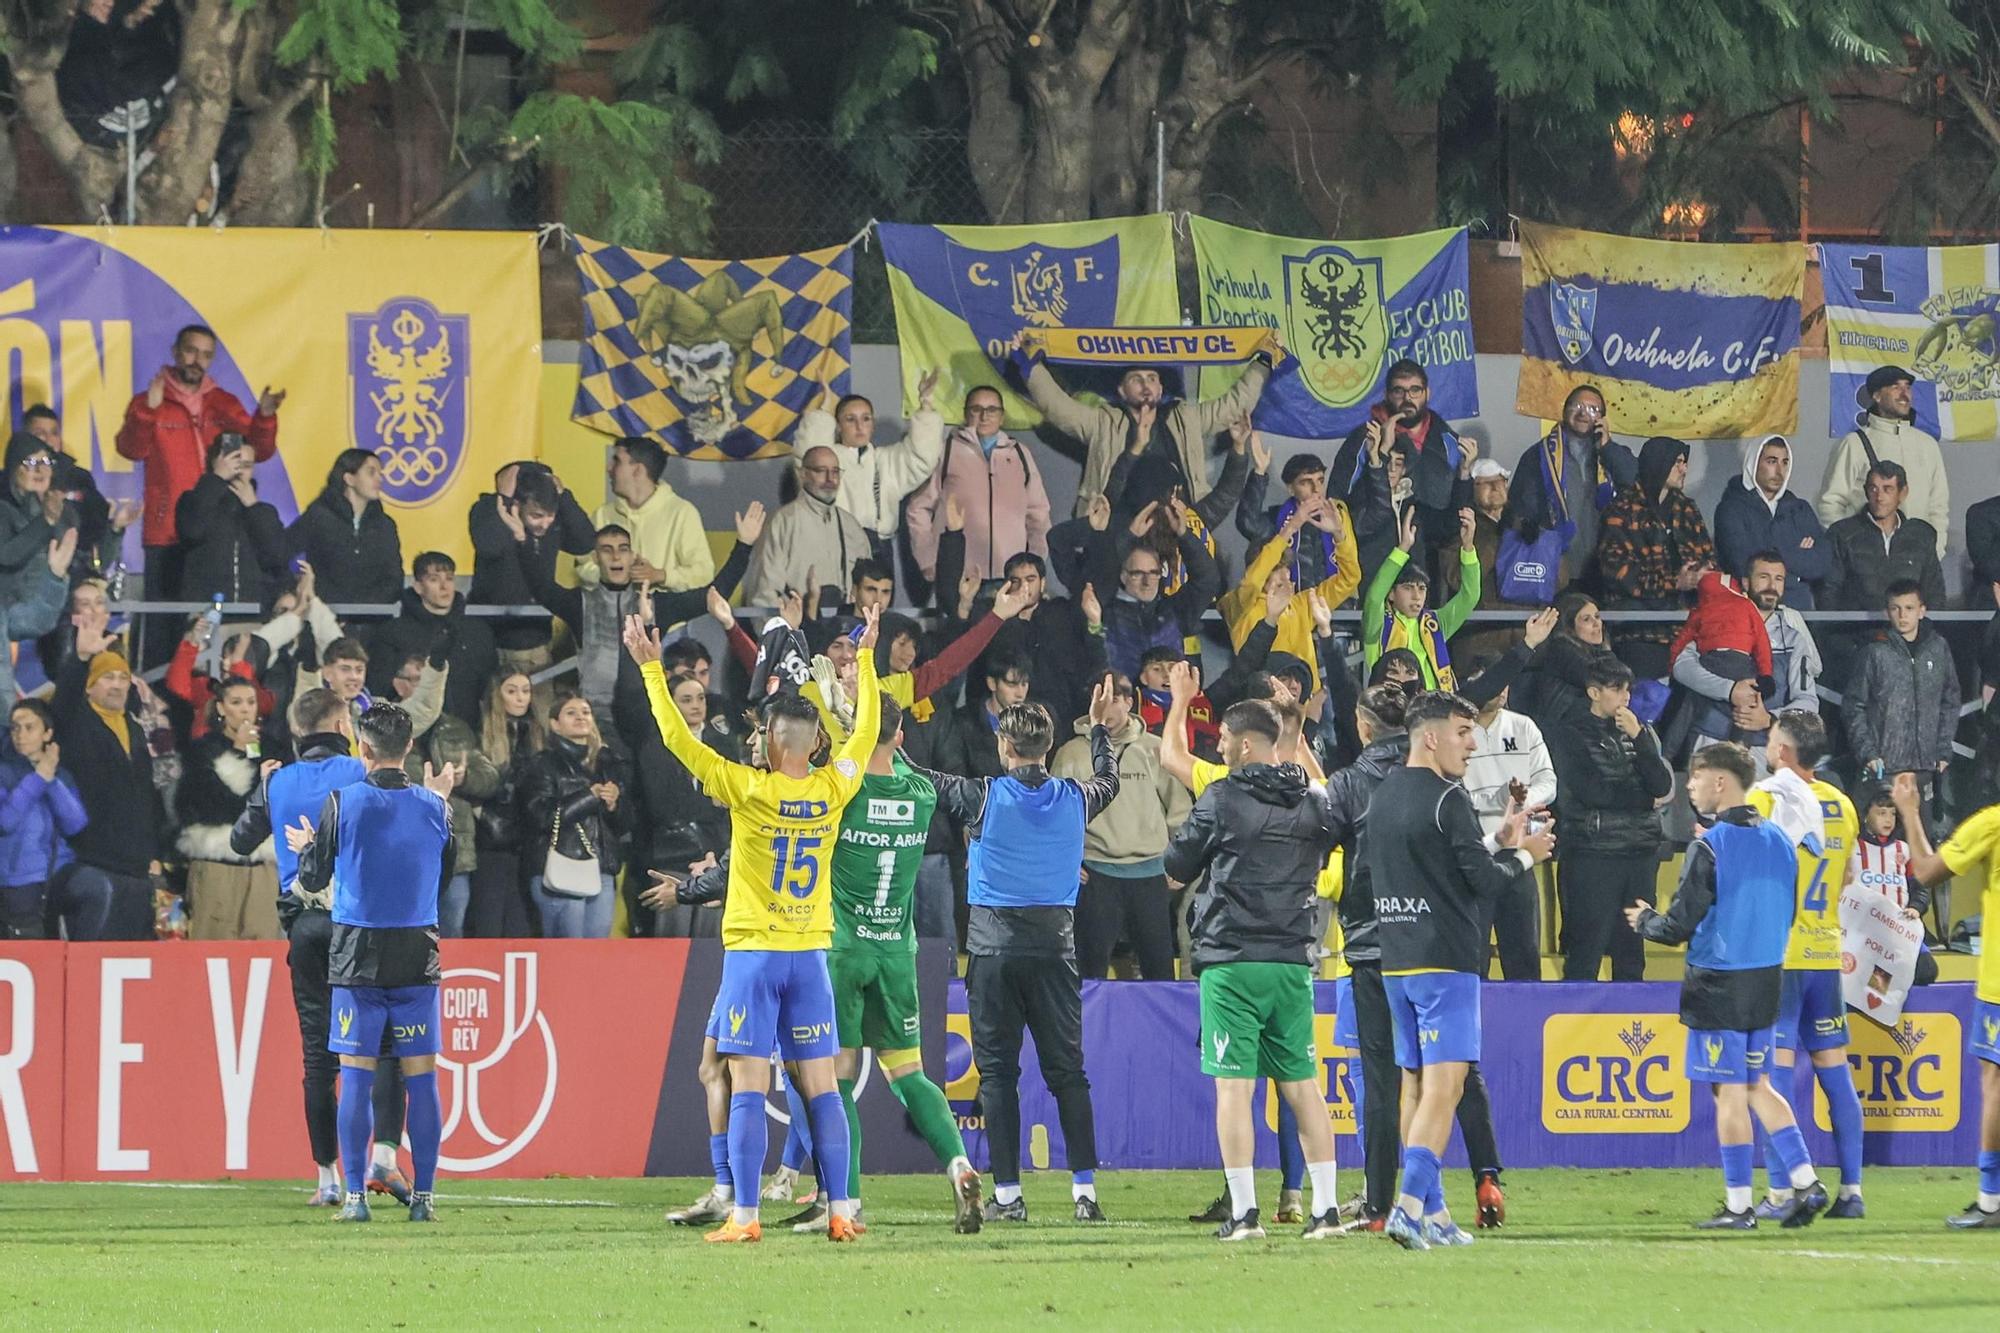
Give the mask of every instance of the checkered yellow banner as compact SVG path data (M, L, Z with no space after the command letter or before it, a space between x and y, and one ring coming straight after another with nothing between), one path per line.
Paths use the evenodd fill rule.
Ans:
M799 416L826 392L846 393L850 379L853 260L851 246L749 260L712 260L656 255L576 236L574 244L586 329L573 417L577 422L614 436L650 436L684 458L735 461L784 454Z

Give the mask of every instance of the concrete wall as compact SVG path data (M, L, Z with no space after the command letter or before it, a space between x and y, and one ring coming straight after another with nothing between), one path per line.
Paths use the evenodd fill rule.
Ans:
M785 462L773 460L744 463L673 463L668 479L701 508L710 530L727 528L731 514L752 499L774 500ZM1511 468L1543 431L1542 425L1513 411L1519 357L1511 355L1479 355L1477 370L1482 413L1464 425ZM1969 566L1962 549L1964 511L1969 505L2000 492L2000 441L1945 444L1954 515L1945 572L1955 600L1963 596ZM1806 360L1801 369L1799 427L1793 434L1795 487L1808 499L1816 498L1838 434L1829 428L1826 361ZM1691 453L1689 490L1707 514L1712 514L1725 485L1741 474L1741 441L1696 442ZM874 400L880 415L891 416L900 398L897 349L886 345L855 346L855 386ZM1080 476L1079 460L1056 445L1041 450L1045 481L1057 514L1068 514ZM1338 442L1307 442L1267 436L1275 454L1274 473L1292 453L1313 449L1329 460ZM1231 573L1241 569L1241 542L1230 527L1219 534ZM574 362L577 344L553 341L545 344L544 359L551 363ZM1840 412L1839 434L1852 427L1852 411ZM581 492L587 489L580 475L571 479ZM1640 438L1619 436L1636 449Z

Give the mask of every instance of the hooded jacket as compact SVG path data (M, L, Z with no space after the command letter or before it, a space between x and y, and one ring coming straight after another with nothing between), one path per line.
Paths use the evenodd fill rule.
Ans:
M544 581L553 582L558 551L581 557L593 551L595 530L573 493L566 489L557 496L557 520L541 538L531 532L518 544L500 514L501 497L496 493L481 494L468 513L468 526L475 553L469 605L519 606L534 601L531 582L524 571L524 562L535 564ZM548 645L551 629L544 618L498 619L491 624L497 647L522 651Z
M44 780L27 759L12 751L0 760L0 887L18 887L44 883L76 859L68 841L84 829L89 817L68 770L59 767L53 780Z
M1898 463L1906 472L1909 490L1903 507L1906 513L1930 523L1935 535L1937 557L1943 559L1951 515L1948 478L1938 440L1908 422L1867 413L1856 428L1840 439L1831 458L1816 511L1829 530L1838 521L1865 511L1865 478L1871 464L1867 451L1871 446L1877 459Z
M609 524L624 527L629 534L634 555L656 566L663 575L661 590L680 591L706 586L717 569L700 514L694 505L661 479L649 499L634 507L614 494L592 516L593 532ZM575 563L577 581L586 585L598 582L599 572L595 559L586 555Z
M1740 578L1748 576L1750 557L1764 550L1776 551L1784 560L1788 577L1783 604L1805 612L1815 608L1815 585L1827 577L1833 558L1826 531L1813 507L1790 490L1790 464L1776 499L1765 496L1756 479L1758 462L1765 447L1774 442L1784 446L1789 461L1792 450L1783 435L1745 442L1741 477L1726 487L1715 511L1714 541L1718 563L1724 572Z
M13 434L5 450L4 477L0 477L0 600L11 603L22 599L22 590L38 580L47 569L47 547L64 529L77 525L76 511L67 505L58 521L52 525L45 517L40 496L14 491L13 470L25 460L37 454L54 455L42 441L24 431ZM78 559L85 559L85 553L79 550Z
M910 496L906 516L911 552L927 579L935 576L939 535L945 528L947 499L956 496L965 515L966 562L997 578L1008 558L1025 551L1048 559L1051 510L1040 467L1028 446L1002 431L989 457L969 428L960 427L946 438L937 470Z
M1658 435L1642 446L1637 484L1621 489L1605 512L1597 553L1599 584L1609 603L1674 606L1679 595L1677 582L1682 566L1689 562L1706 563L1714 558L1714 545L1697 504L1682 490L1664 488L1675 463L1688 456L1689 445L1677 439Z
M1243 962L1270 962L1310 966L1317 935L1315 928L1316 882L1329 854L1346 833L1325 790L1310 787L1298 766L1251 764L1208 786L1172 839L1166 853L1166 874L1186 884L1207 873L1189 911L1191 966L1197 974L1207 966Z
M1129 878L1159 873L1170 833L1187 818L1190 805L1188 790L1161 767L1159 737L1149 734L1135 709L1119 732L1109 734L1119 776L1118 795L1085 826L1084 865ZM1076 737L1058 749L1050 770L1056 776L1086 780L1094 774L1090 738L1091 724L1087 716L1075 722Z
M1294 546L1273 536L1251 559L1238 586L1223 597L1219 606L1233 646L1240 650L1253 628L1265 618L1264 584L1293 551ZM1334 502L1340 517L1340 535L1335 547L1335 570L1316 586L1329 608L1339 608L1353 596L1360 585L1360 568L1353 529L1344 503ZM1314 644L1315 624L1308 598L1296 594L1280 614L1272 649L1296 656L1310 665L1314 690L1320 686ZM1309 589L1302 587L1295 590L1301 595Z
M222 433L244 434L259 464L269 460L277 451L278 418L246 409L240 400L206 376L194 395L201 406L199 427L185 404L172 391L164 394L158 408L148 404L148 389L143 389L131 399L114 445L121 456L145 464L142 541L147 548L171 547L179 540L175 511L179 498L194 487L206 470L205 449ZM316 565L322 576L328 571Z
M404 565L397 525L380 501L369 501L358 518L343 491L323 491L285 533L290 551L303 555L315 570L317 597L331 605L356 604L390 604L396 602L404 586Z
M1353 764L1330 775L1326 784L1331 819L1340 831L1338 839L1346 870L1346 882L1338 906L1345 961L1351 966L1380 964L1372 878L1366 853L1366 823L1374 792L1391 772L1405 765L1409 743L1408 734L1400 733L1378 739L1363 749Z
M1952 742L1957 732L1961 694L1955 661L1946 640L1932 624L1924 620L1913 643L1891 629L1880 634L1863 649L1850 678L1841 713L1852 751L1861 765L1882 758L1889 772L1935 773L1939 762L1953 759Z
M454 829L461 831L455 841L454 874L469 874L478 867L478 847L475 833L476 807L500 796L504 785L498 768L480 749L476 735L466 722L448 711L440 715L430 728L416 739L405 762L405 770L413 783L422 783L426 764L437 772L447 765L456 765L461 774L448 799Z
M398 616L377 626L369 637L368 690L380 698L393 698L393 682L404 661L411 657L431 658L441 638L447 642L445 660L448 670L444 708L470 725L479 722L484 691L499 663L493 634L485 620L466 615L467 597L456 593L450 609L442 614L428 609L415 587L402 590ZM470 846L471 838L461 838L462 846Z
M1136 425L1122 402L1091 406L1078 402L1059 385L1039 356L1017 352L1014 363L1023 370L1028 397L1050 426L1086 445L1086 458L1077 496L1076 515L1084 515L1093 496L1106 493L1114 463L1132 445ZM1205 451L1209 440L1233 423L1250 416L1272 373L1266 362L1254 359L1230 388L1216 398L1205 400L1166 400L1158 406L1154 440L1163 436L1169 441L1193 502L1205 499L1211 488Z
M284 529L274 505L261 501L245 506L228 484L212 472L206 472L176 503L176 527L185 555L180 591L182 599L200 601L220 593L227 601L267 602L284 570L286 555Z

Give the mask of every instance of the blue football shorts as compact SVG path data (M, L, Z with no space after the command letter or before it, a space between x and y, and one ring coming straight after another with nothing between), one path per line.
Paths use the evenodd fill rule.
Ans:
M2000 1066L2000 1004L1979 1000L1975 1006L1967 1049L1975 1058Z
M331 1018L327 1048L332 1053L373 1058L380 1057L385 1030L391 1037L390 1054L397 1056L435 1056L441 1049L440 1035L439 986L433 985L393 987L334 987L331 996Z
M726 951L722 979L708 1028L721 1055L766 1057L775 1049L786 1061L833 1057L838 1051L836 1013L825 951Z
M1773 1065L1774 1028L1766 1027L1752 1031L1689 1029L1686 1054L1687 1075L1691 1082L1751 1086L1770 1073Z
M1782 972L1779 1007L1773 1031L1774 1046L1788 1050L1814 1052L1842 1047L1848 1044L1847 1008L1842 992L1840 971L1830 969L1805 970L1787 968Z
M1481 1049L1480 978L1474 974L1457 972L1428 972L1383 976L1394 1036L1396 1064L1404 1069L1454 1062L1478 1062Z

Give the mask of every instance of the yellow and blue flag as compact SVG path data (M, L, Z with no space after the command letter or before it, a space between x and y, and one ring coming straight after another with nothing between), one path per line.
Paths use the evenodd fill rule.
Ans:
M252 409L265 386L287 393L279 413L278 454L256 468L258 493L289 521L320 492L334 459L346 448L370 449L382 462L383 498L409 552L435 549L470 558L465 512L499 467L523 453L515 426L534 419L539 366L540 299L535 237L524 232L13 226L0 231L0 394L13 413L40 402L57 412L68 453L91 469L106 496L137 498L146 465L121 457L114 444L129 404L168 360L176 332L186 324L208 325L218 338L212 380ZM141 526L128 529L126 560L139 564Z
M1041 416L1000 375L1015 336L1028 330L1137 328L1179 325L1180 316L1170 217L1159 214L1135 218L1014 226L938 226L878 223L897 322L906 415L916 409L916 383L931 369L941 372L934 403L955 421L966 393L979 386L1000 390L1010 427L1038 425Z
M1212 325L1260 326L1278 331L1299 372L1274 376L1259 400L1253 420L1264 429L1307 440L1340 438L1364 423L1381 394L1388 366L1407 356L1426 367L1432 408L1447 418L1470 418L1479 412L1468 282L1467 232L1461 228L1379 240L1340 242L1274 236L1197 217L1191 219L1202 322ZM1202 393L1212 395L1232 384L1241 370L1203 372Z
M1556 419L1568 394L1579 385L1596 385L1606 396L1612 422L1621 433L1711 439L1791 432L1796 428L1804 250L1793 244L1714 244L1640 240L1524 222L1520 224L1523 296L1523 345L1516 410L1530 417Z
M1940 440L1989 440L2000 435L2000 245L1925 248L1821 244L1820 261L1828 324L1830 415L1836 433L1858 412L1868 373L1879 365L1897 364L1913 373L1913 404L1920 424L1933 425Z
M573 419L608 435L650 437L683 458L737 461L785 454L798 419L828 391L844 395L850 384L853 265L851 245L750 260L716 260L657 255L577 236L574 247L586 325Z

